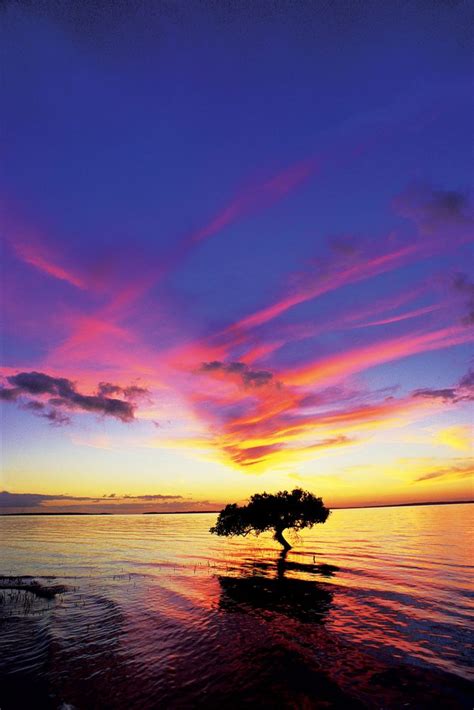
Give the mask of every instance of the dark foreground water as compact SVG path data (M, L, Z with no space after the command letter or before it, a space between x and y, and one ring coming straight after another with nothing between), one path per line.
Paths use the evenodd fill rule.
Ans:
M334 511L327 523L305 533L284 560L271 537L225 540L208 534L216 515L135 515L79 517L0 517L2 548L0 590L0 706L3 710L28 708L196 708L231 707L332 708L473 707L470 679L470 623L473 614L472 573L472 539L468 538L473 506L456 505Z

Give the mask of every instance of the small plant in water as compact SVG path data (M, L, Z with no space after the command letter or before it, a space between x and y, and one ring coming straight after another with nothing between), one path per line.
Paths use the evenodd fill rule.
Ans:
M290 491L281 491L275 494L254 494L247 505L229 504L220 512L215 526L210 528L211 533L223 536L247 535L251 533L258 535L264 531L273 530L274 538L286 549L291 549L290 545L283 535L284 530L298 531L304 528L310 528L319 523L325 523L331 511L325 507L321 498L299 488Z

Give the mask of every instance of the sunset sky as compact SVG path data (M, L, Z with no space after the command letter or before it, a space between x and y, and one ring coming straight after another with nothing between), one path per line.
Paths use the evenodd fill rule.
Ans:
M473 121L468 2L217 2L36 2L7 2L0 13L4 71L2 106L2 366L1 370L2 460L0 512L210 510L256 493L300 486L322 496L329 506L472 499L472 425L474 321L472 155Z

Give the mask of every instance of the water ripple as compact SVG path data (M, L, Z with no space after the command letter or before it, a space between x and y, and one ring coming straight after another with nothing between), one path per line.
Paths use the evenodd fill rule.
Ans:
M66 703L76 708L219 707L265 706L270 707L402 707L408 692L433 694L433 708L449 687L456 688L457 707L463 707L467 691L461 679L470 677L470 624L474 609L467 538L472 507L468 506L401 508L397 515L386 510L335 511L324 529L310 531L284 559L270 535L255 539L222 540L208 534L214 515L0 518L5 575L35 575L38 582L67 589L48 601L25 589L0 591L0 707L35 707L35 698L42 698L40 706L57 708Z

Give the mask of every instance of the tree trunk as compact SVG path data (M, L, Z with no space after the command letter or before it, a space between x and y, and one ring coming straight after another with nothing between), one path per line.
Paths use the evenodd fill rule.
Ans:
M276 529L275 532L274 539L278 542L283 546L285 550L289 550L292 547L284 537L282 533L283 533L283 529Z

